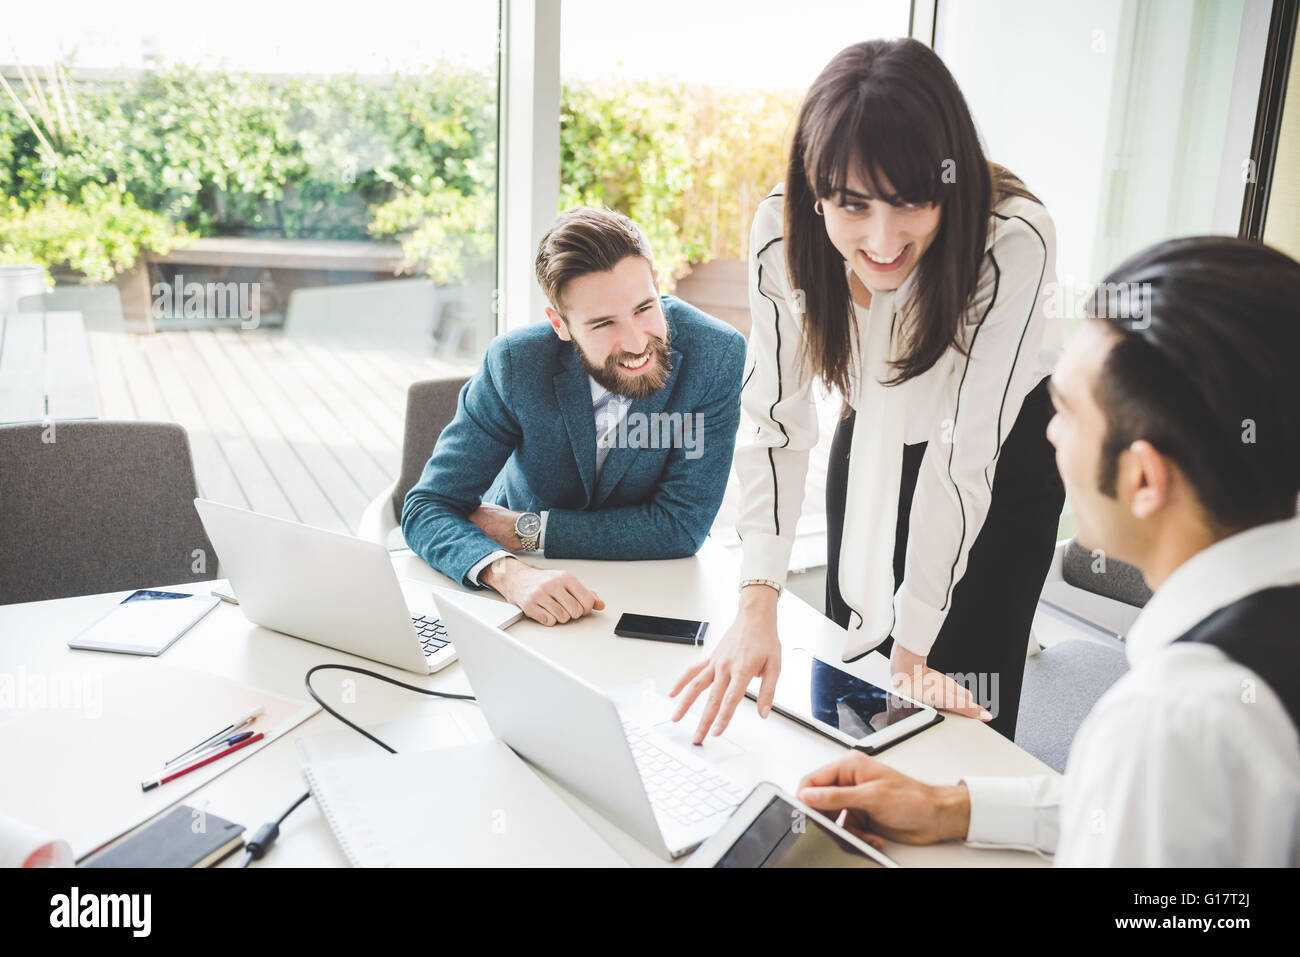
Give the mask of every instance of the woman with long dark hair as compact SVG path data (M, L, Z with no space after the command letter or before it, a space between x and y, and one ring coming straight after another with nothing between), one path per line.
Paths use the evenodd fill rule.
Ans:
M750 237L750 302L753 321L742 402L756 432L742 437L734 460L745 491L738 528L743 547L739 615L708 658L686 672L673 690L679 719L706 688L711 688L695 737L722 733L752 677L762 676L759 713L768 714L780 668L776 604L785 579L818 425L812 387L817 378L842 395L845 413L834 435L827 478L828 561L826 614L848 631L843 657L848 662L878 647L889 656L896 686L945 708L984 719L1013 738L1030 627L1051 557L1064 493L1044 431L1052 413L1046 380L1061 349L1060 317L1052 314L1056 236L1046 209L1013 174L986 159L964 97L938 55L916 40L857 43L838 54L815 81L801 107L785 180L759 205Z

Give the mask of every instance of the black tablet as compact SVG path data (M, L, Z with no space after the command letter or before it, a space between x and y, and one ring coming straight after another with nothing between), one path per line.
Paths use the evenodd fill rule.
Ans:
M786 652L777 686L773 707L777 712L845 745L874 755L943 719L934 708L880 687L802 649ZM747 696L756 700L761 681L755 677L747 691Z
M699 847L684 866L719 868L776 868L833 867L874 868L898 867L896 863L826 817L769 783L763 782L755 788L723 827Z

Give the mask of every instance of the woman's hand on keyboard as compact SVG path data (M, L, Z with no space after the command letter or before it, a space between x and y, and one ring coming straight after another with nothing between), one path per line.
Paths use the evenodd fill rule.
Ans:
M712 688L694 737L694 744L701 744L711 728L715 736L724 732L754 676L763 676L757 702L759 716L766 717L771 709L781 665L781 649L776 626L777 591L765 585L750 585L742 590L737 617L707 659L691 667L680 677L670 693L671 697L682 696L673 716L674 721L680 720L706 688Z

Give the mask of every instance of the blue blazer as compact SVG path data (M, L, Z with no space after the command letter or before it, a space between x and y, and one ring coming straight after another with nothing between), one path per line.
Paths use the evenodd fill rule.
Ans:
M597 483L594 409L588 376L572 344L560 339L547 323L535 323L499 336L489 345L483 365L462 389L453 421L444 429L421 477L405 498L400 521L407 544L436 570L471 587L467 574L476 563L501 547L466 518L483 500L517 511L548 511L544 545L547 558L644 560L694 555L706 537L726 491L740 414L739 400L747 343L738 331L673 296L662 299L669 331L672 371L659 393L628 405L626 439L610 449ZM687 414L700 431L683 433L690 441L664 442L663 434L674 413L684 428ZM637 422L659 422L659 429L636 429Z

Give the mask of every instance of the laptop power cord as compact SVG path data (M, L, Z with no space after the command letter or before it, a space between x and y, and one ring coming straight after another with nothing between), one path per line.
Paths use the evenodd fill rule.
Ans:
M372 734L342 715L320 698L312 686L311 679L315 673L326 670L343 671L363 675L418 693L433 697L469 701L476 701L474 696L429 690L394 679L370 670L347 665L323 664L310 668L304 678L308 693L323 710L391 754L397 754L396 750ZM261 860L268 852L279 835L279 828L292 812L305 802L310 796L309 790L300 796L275 821L264 824L245 845L245 857L240 866L245 869L253 860Z

